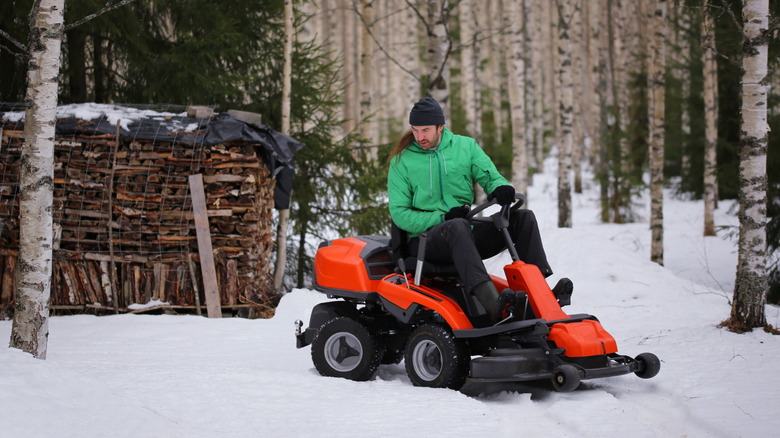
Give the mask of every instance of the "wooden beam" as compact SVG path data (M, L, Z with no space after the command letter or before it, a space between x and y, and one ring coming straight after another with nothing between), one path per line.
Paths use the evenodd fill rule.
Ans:
M189 182L192 199L193 212L197 237L199 255L207 309L207 314L209 318L217 318L221 317L220 296L217 283L216 270L206 207L203 179L201 174L189 175Z

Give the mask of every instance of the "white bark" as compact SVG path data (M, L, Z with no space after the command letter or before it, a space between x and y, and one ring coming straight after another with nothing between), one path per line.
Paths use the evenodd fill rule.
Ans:
M738 262L730 326L735 329L749 329L766 325L765 306L767 284L766 265L766 215L767 201L766 197L767 183L766 155L768 143L767 102L768 88L767 84L768 46L767 32L769 19L768 0L744 0L743 5L744 30L740 150L740 205L739 216L740 228L738 246Z
M448 37L447 24L449 5L448 0L426 0L427 10L427 26L428 30L427 43L427 91L429 95L438 101L445 115L445 120L450 118L449 88L450 70L447 61L451 43Z
M688 66L690 62L691 49L688 37L691 25L691 18L687 8L681 1L678 7L678 12L679 32L675 32L678 36L679 51L680 53L677 71L681 82L682 101L681 110L681 126L684 142L682 146L682 159L681 168L683 177L689 175L691 170L690 157L690 149L689 145L691 129L688 102L691 94L690 87L690 75ZM714 38L714 23L710 27L710 33ZM710 62L715 63L714 53L709 53L713 55ZM709 13L705 10L705 15ZM712 74L716 74L715 70Z
M360 7L362 16L361 35L360 70L359 74L360 80L360 115L359 119L361 134L368 140L369 144L376 144L377 139L372 135L376 134L372 128L373 122L368 120L372 112L372 105L374 93L373 86L373 42L370 33L369 26L372 26L373 20L373 0L362 0ZM369 149L369 159L376 159L376 148Z
M708 236L716 236L714 222L714 212L716 200L717 170L717 138L718 134L717 125L717 66L715 56L715 36L714 21L708 7L709 0L704 0L704 17L701 28L704 87L705 117L705 143L704 166L704 226L703 235Z
M496 27L496 23L500 23L504 17L500 17L502 12L499 8L499 2L495 0L489 0L480 2L483 7L483 16L487 18L487 22L480 25L486 29L487 34L484 46L478 50L480 64L483 64L482 60L487 60L484 63L486 67L485 76L487 80L487 87L493 113L493 121L495 128L496 141L500 142L502 138L503 119L504 120L502 109L502 82L505 77L502 73L500 60L501 46L500 40L501 36Z
M475 54L475 44L476 40L474 30L476 23L476 10L472 6L471 0L461 0L458 6L458 16L460 25L461 53L462 95L466 121L466 132L477 140L479 136L477 118L476 93L478 77L476 69Z
M575 193L582 193L582 159L584 150L586 123L586 113L590 108L586 91L588 66L585 60L587 52L587 42L585 26L579 2L574 4L571 13L571 20L570 31L574 36L571 46L571 50L573 58L573 68L572 72L573 82L573 111L572 130L573 134L572 151L572 166L574 182L573 189Z
M530 22L534 23L534 35L532 52L534 69L534 80L535 84L534 105L535 146L534 153L536 169L540 174L544 169L544 153L545 113L546 103L544 98L546 94L546 81L550 81L553 78L549 77L545 82L546 64L543 49L544 33L545 27L541 18L544 12L542 2L538 0L533 0L532 12L534 12L534 18Z
M664 260L663 229L663 185L664 155L665 67L666 0L656 0L655 5L654 29L653 34L654 43L650 73L652 78L651 100L653 107L652 130L652 141L650 153L651 216L650 221L651 235L651 260L663 266Z
M511 182L518 193L527 193L528 186L527 175L528 171L527 158L525 94L525 76L524 39L523 29L525 21L522 6L516 4L516 0L504 0L503 23L505 28L503 34L505 42L504 49L509 76L508 80L510 109L511 113L512 145L512 171Z
M284 134L289 134L290 126L290 104L291 82L292 55L293 25L293 9L292 0L285 0L284 5L284 21L285 25L284 48L283 80L282 99L281 132ZM277 256L274 277L274 289L280 293L283 284L287 251L287 230L289 214L289 209L284 209L279 211L279 222L277 228Z
M49 306L51 291L52 263L53 219L52 211L53 189L54 142L60 57L63 28L64 0L41 0L31 14L26 102L28 106L25 118L24 141L20 161L20 243L16 298L10 346L27 352L40 359L46 359L47 347Z
M559 115L560 125L557 138L559 163L558 178L558 227L570 228L572 224L571 193L571 166L573 142L573 94L571 46L570 38L571 0L557 0L558 14L558 34L559 38L558 63L558 78L560 89Z
M548 137L550 143L554 142L559 131L559 122L558 99L559 90L556 82L558 76L556 72L558 53L557 11L556 2L543 0L539 0L543 5L543 16L539 17L542 26L542 32L540 38L543 44L543 51L542 60L544 64L544 101L545 129L555 134Z

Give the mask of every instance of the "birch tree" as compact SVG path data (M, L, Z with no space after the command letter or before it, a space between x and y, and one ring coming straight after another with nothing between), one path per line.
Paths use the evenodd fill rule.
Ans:
M558 184L558 227L572 227L571 190L571 179L570 175L571 169L573 134L573 92L571 46L570 36L571 8L571 0L557 0L558 16L559 55L558 60L558 78L560 89L559 113L560 127L557 140L559 153Z
M20 243L14 316L9 347L21 349L40 359L45 359L47 351L49 305L51 289L53 222L52 204L53 200L54 146L58 84L64 13L64 0L40 0L34 4L31 14L28 48L29 59L28 64L24 140L20 160Z
M284 52L283 75L282 99L281 132L286 135L289 135L290 127L290 100L292 68L293 18L293 7L292 0L285 0L284 5L284 21L285 25L284 38ZM289 209L279 210L279 220L277 228L277 256L274 277L274 287L277 292L281 291L284 279L285 266L287 257L287 232L289 217Z
M373 71L373 47L370 29L373 19L373 0L362 0L360 5L362 13L362 20L365 24L362 26L361 41L360 68L360 127L362 136L370 141L376 142L378 139L374 137L375 133L372 128L373 123L369 118L372 112L374 90ZM376 160L376 147L370 149L369 157ZM358 6L356 3L353 7L357 10Z
M704 81L705 125L704 181L704 226L703 235L708 236L716 236L714 222L714 212L716 200L717 170L717 140L718 136L717 121L717 66L715 56L715 38L713 18L709 10L709 0L704 0L703 19L701 28L703 76Z
M653 23L653 37L654 41L650 74L652 79L651 100L653 106L652 131L652 141L650 151L651 216L650 220L651 236L651 260L661 265L664 263L663 228L663 183L664 157L665 65L666 0L655 0L655 11Z
M691 91L690 71L688 67L691 57L691 49L688 35L691 27L691 17L684 2L680 2L675 8L678 29L674 34L677 39L679 54L679 60L676 64L676 69L681 85L682 98L681 109L681 128L684 142L681 148L682 156L681 173L684 177L690 174L691 170L690 142L691 126L690 119L689 102ZM711 50L709 59L711 63L710 68L716 68L714 54ZM714 24L710 23L709 34L714 44ZM716 70L710 70L716 79L717 75ZM707 9L705 5L704 14L708 15ZM717 93L717 85L713 90ZM705 93L705 106L707 97ZM716 96L713 102L717 102ZM709 0L704 0L706 4Z
M445 115L445 119L449 119L449 99L450 95L449 88L450 69L447 62L452 46L448 30L449 0L426 0L427 20L423 20L427 31L427 75L426 90L429 95L438 101Z
M768 142L767 106L768 88L768 27L769 19L768 0L744 0L742 12L744 22L743 35L740 152L739 234L738 245L738 260L734 293L730 318L724 324L733 331L742 332L766 325L765 307L767 283L766 262L766 236L767 186L766 157Z
M462 91L466 122L466 130L481 146L481 118L479 101L481 97L479 87L478 65L479 53L475 29L478 25L476 10L472 5L471 0L461 0L458 6L458 17L460 25L461 51Z
M511 183L519 193L527 193L528 186L527 175L528 171L527 158L526 116L525 99L525 55L523 51L524 46L523 29L525 21L522 7L518 7L515 0L504 0L504 9L503 13L504 29L503 33L506 61L509 74L508 81L512 136L512 170Z

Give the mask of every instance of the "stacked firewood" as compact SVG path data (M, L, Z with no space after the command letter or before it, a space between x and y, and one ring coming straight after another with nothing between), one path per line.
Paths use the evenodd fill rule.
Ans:
M53 213L55 225L52 300L52 309L93 308L130 311L158 301L161 307L194 309L201 304L205 306L188 175L203 174L209 225L222 307L263 306L272 298L265 294L271 290L272 217L274 180L255 145L242 142L207 146L183 143L124 139L109 135L56 137ZM13 299L16 257L19 245L19 160L24 132L4 127L0 152L0 250L0 309L9 306Z

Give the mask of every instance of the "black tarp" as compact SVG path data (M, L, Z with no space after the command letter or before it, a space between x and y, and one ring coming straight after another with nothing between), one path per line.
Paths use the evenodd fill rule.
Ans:
M294 171L294 154L304 146L299 141L261 124L248 124L226 113L219 113L212 119L191 118L184 116L153 116L137 118L119 128L120 139L161 141L208 146L228 142L246 142L260 145L259 154L271 171L271 176L277 179L274 195L275 209L289 209ZM56 136L78 135L85 136L116 135L117 129L116 124L103 117L92 120L84 120L70 117L57 119ZM20 130L23 122L5 122L6 125L11 125ZM4 112L0 111L0 120L3 120Z

